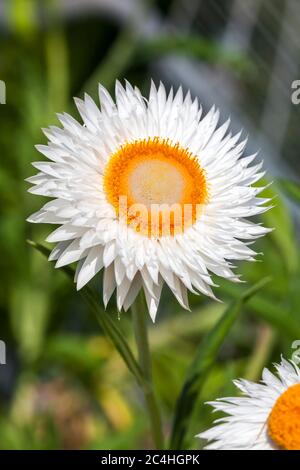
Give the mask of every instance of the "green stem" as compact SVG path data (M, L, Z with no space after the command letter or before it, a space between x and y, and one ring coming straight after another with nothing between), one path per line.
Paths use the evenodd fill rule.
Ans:
M134 330L138 352L139 363L145 380L149 385L148 387L144 388L144 395L150 419L154 443L157 449L164 449L164 440L162 430L162 425L160 413L153 387L152 378L151 358L150 354L147 330L147 313L145 305L144 299L140 293L131 308Z

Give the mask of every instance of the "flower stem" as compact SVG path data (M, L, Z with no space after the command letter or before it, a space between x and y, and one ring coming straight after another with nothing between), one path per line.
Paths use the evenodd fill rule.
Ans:
M144 395L150 419L153 438L155 445L157 449L164 449L164 440L162 430L162 425L160 413L156 397L154 392L152 378L152 369L147 330L147 311L142 293L140 293L131 308L134 330L138 352L139 363L145 379L149 386L144 388Z

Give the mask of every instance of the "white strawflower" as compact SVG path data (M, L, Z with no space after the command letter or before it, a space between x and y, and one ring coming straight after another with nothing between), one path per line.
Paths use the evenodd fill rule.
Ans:
M275 364L278 376L273 375L268 369L264 369L262 383L258 384L244 380L238 380L233 383L244 393L244 397L224 398L208 403L213 406L215 411L224 411L228 416L215 421L216 426L196 436L212 442L205 449L234 450L300 450L300 369L294 362L282 359L281 364Z
M151 318L155 320L163 283L167 284L181 305L188 309L187 290L213 297L211 273L237 282L232 263L238 260L253 260L255 253L249 246L252 241L268 231L262 226L246 221L245 217L256 215L265 211L265 199L256 197L263 188L252 187L262 176L262 163L249 167L256 155L241 158L246 141L238 143L240 135L227 134L229 120L218 128L219 112L213 108L203 117L197 99L193 101L189 92L184 96L180 87L174 97L172 89L168 95L162 83L157 90L152 82L149 101L127 82L125 88L116 81L116 104L103 86L99 86L101 110L87 94L83 100L74 99L84 123L79 123L68 114L57 115L63 128L52 126L44 132L49 140L48 145L38 145L37 149L51 161L32 163L40 172L27 180L32 184L31 193L55 198L27 220L36 223L51 223L61 225L46 240L57 244L50 257L59 267L78 261L76 276L77 289L82 288L99 270L104 269L103 298L106 306L115 288L118 308L126 311L133 302L139 290L144 289Z

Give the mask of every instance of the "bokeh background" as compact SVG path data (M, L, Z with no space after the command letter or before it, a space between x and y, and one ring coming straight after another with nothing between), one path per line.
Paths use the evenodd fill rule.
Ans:
M0 365L0 449L125 449L146 448L152 445L143 399L121 359L105 336L68 278L25 242L29 239L42 242L51 229L46 226L32 226L25 222L26 217L41 206L43 199L25 192L29 185L23 180L35 173L29 162L41 159L33 145L45 142L40 128L58 123L55 112L69 111L78 118L71 98L86 91L96 98L99 80L113 93L115 79L127 79L148 93L151 78L158 84L160 79L169 87L182 85L201 101L206 112L214 103L221 109L221 122L231 117L233 130L243 129L244 138L249 134L247 153L259 150L265 165L267 182L274 183L265 193L274 198L274 208L262 216L263 223L276 229L256 245L259 261L238 266L248 287L266 275L274 279L248 303L222 347L216 362L200 392L188 435L189 448L200 448L202 443L193 436L211 424L213 417L208 406L203 406L204 401L235 392L231 380L239 375L254 380L259 379L263 367L280 358L281 352L289 359L293 353L292 342L300 339L299 190L299 139L300 107L291 102L292 82L300 78L300 5L298 0L66 0L57 1L2 0L0 4L0 77L6 84L6 105L0 105L0 202L1 206L0 337L6 344L6 365ZM165 434L170 430L173 410L188 366L199 343L219 318L228 302L239 295L246 287L218 281L222 304L191 295L192 312L182 311L165 288L156 326L149 325L155 383L163 413ZM113 300L108 309L129 342L133 342L130 314L118 314ZM98 291L101 303L101 280L99 276L92 286Z

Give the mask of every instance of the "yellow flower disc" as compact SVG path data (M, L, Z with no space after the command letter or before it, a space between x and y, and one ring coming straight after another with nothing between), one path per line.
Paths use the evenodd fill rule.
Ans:
M140 140L123 145L116 153L111 156L104 172L104 188L107 199L114 207L119 216L125 218L127 224L142 234L152 237L171 235L182 232L196 221L199 216L202 206L208 201L208 190L205 172L201 167L197 158L186 149L172 143L168 140L156 137L152 139Z
M268 433L273 442L281 449L290 450L300 450L300 383L288 388L277 400L268 418Z

